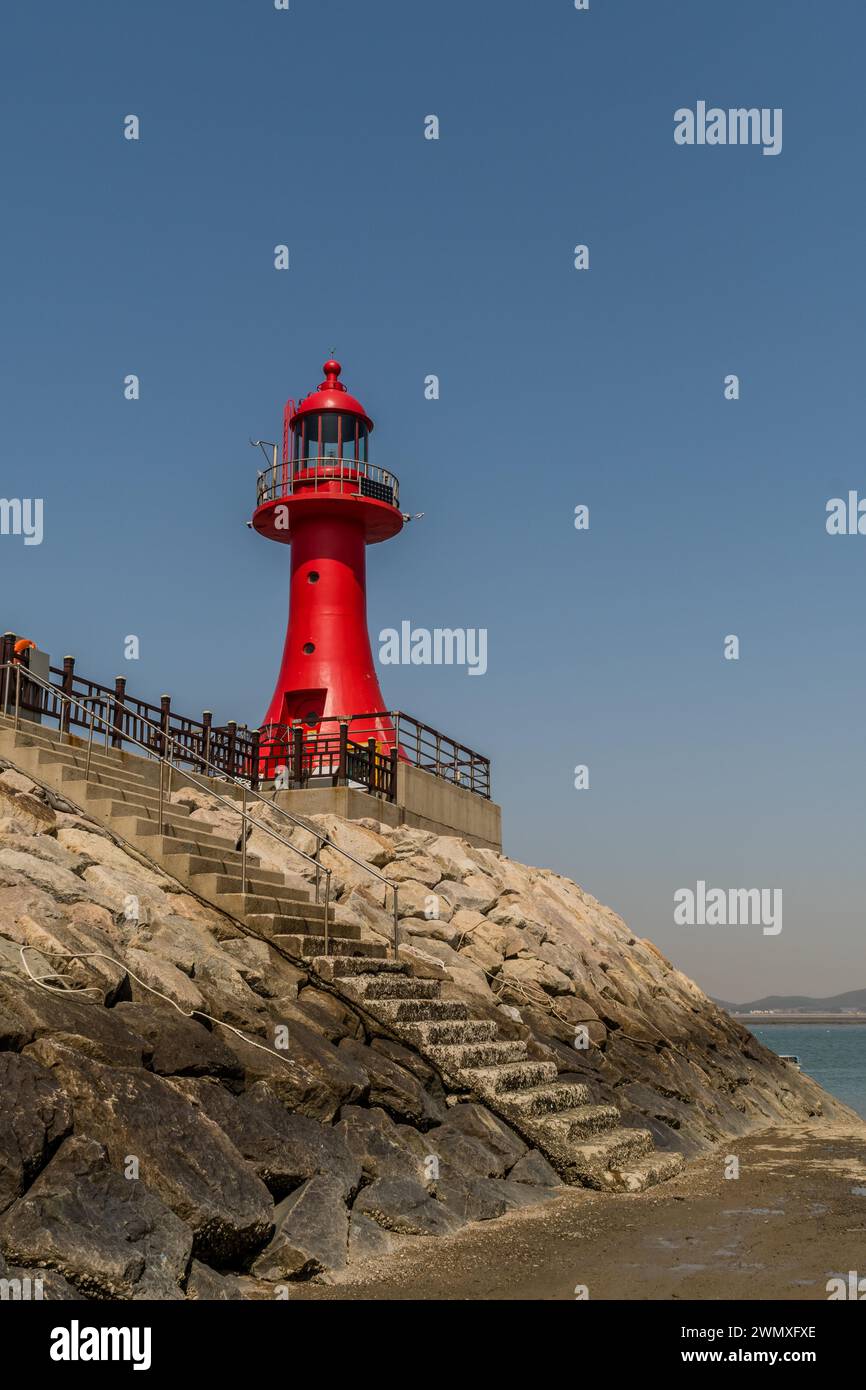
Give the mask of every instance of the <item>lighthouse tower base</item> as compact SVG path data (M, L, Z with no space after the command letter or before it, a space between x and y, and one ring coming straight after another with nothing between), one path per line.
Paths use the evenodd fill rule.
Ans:
M502 852L501 806L410 764L402 762L398 764L396 793L393 801L350 786L317 786L277 791L275 797L277 804L297 815L332 814L348 819L372 818L390 826L404 825L442 835L455 835L477 846Z

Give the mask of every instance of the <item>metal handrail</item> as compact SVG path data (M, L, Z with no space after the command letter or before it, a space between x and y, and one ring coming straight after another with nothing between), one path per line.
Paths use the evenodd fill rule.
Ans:
M318 859L322 846L326 845L383 883L393 891L393 955L397 958L399 911L398 888L396 884L331 840L329 836L316 830L239 779L227 774L204 758L200 758L202 765L212 769L218 778L240 788L242 793L241 815L243 822L260 828L316 868L316 902L320 897L320 874L322 867ZM158 833L163 831L164 799L164 770L169 769L168 794L171 790L171 771L175 770L220 802L237 813L237 804L195 781L195 774L175 765L162 751L164 744L177 745L179 741L139 714L138 720L159 736L160 751L128 734L127 740L145 751L148 757L157 756L160 766ZM272 829L249 815L246 810L246 800L249 795L315 838L317 842L316 856L310 856ZM83 700L61 691L27 670L25 678L56 696L62 702L73 703L86 711ZM0 664L0 669L16 671L15 732L19 731L20 692L22 666L18 663ZM324 936L327 955L331 870L325 867L326 886ZM95 709L90 711L88 749L84 779L88 781L93 741ZM88 696L84 697L105 706L119 707L129 714L125 702ZM242 837L242 891L246 892L246 833ZM109 746L110 725L105 717L100 716L105 728L105 748ZM8 712L8 678L5 684L4 713Z
M339 493L349 490L351 496L364 496L359 487L362 480L370 481L391 491L394 506L399 507L399 480L387 470L369 461L340 456L321 455L278 462L274 445L274 462L271 467L259 473L257 481L257 505L299 492L318 491L320 485L340 484Z

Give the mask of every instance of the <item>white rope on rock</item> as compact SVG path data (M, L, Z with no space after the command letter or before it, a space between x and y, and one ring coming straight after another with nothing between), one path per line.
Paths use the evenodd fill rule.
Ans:
M67 986L53 985L46 981L64 979L63 974L58 972L42 975L33 974L25 955L28 950L37 951L47 957L72 960L102 959L116 966L143 988L172 1006L184 1017L190 1019L198 1016L226 1029L244 1042L274 1057L284 1065L289 1066L288 1060L273 1049L247 1036L238 1028L199 1009L185 1010L173 999L135 974L124 962L100 951L74 952L46 951L39 947L25 944L19 947L22 967L28 978L41 989L55 994L70 995L77 998L94 993L100 994L99 986L85 986L79 989L71 989ZM0 973L13 973L10 971L0 971Z

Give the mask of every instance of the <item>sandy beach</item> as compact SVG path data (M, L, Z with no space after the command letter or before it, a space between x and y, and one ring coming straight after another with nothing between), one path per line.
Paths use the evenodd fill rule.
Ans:
M866 1274L866 1127L815 1124L797 1129L773 1129L732 1143L726 1149L689 1165L678 1179L639 1195L608 1195L570 1188L542 1208L520 1213L435 1241L435 1261L431 1258L433 1242L428 1239L372 1263L333 1286L299 1285L295 1296L302 1299L501 1300L573 1300L577 1285L586 1286L590 1299L827 1300L827 1279L854 1269ZM740 1157L740 1178L724 1178L726 1154Z

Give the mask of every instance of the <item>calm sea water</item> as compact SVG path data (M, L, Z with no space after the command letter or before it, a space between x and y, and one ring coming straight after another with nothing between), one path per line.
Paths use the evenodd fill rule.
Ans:
M756 1025L750 1029L764 1045L778 1054L795 1054L799 1056L802 1071L813 1077L816 1081L866 1119L866 1024L836 1025Z

